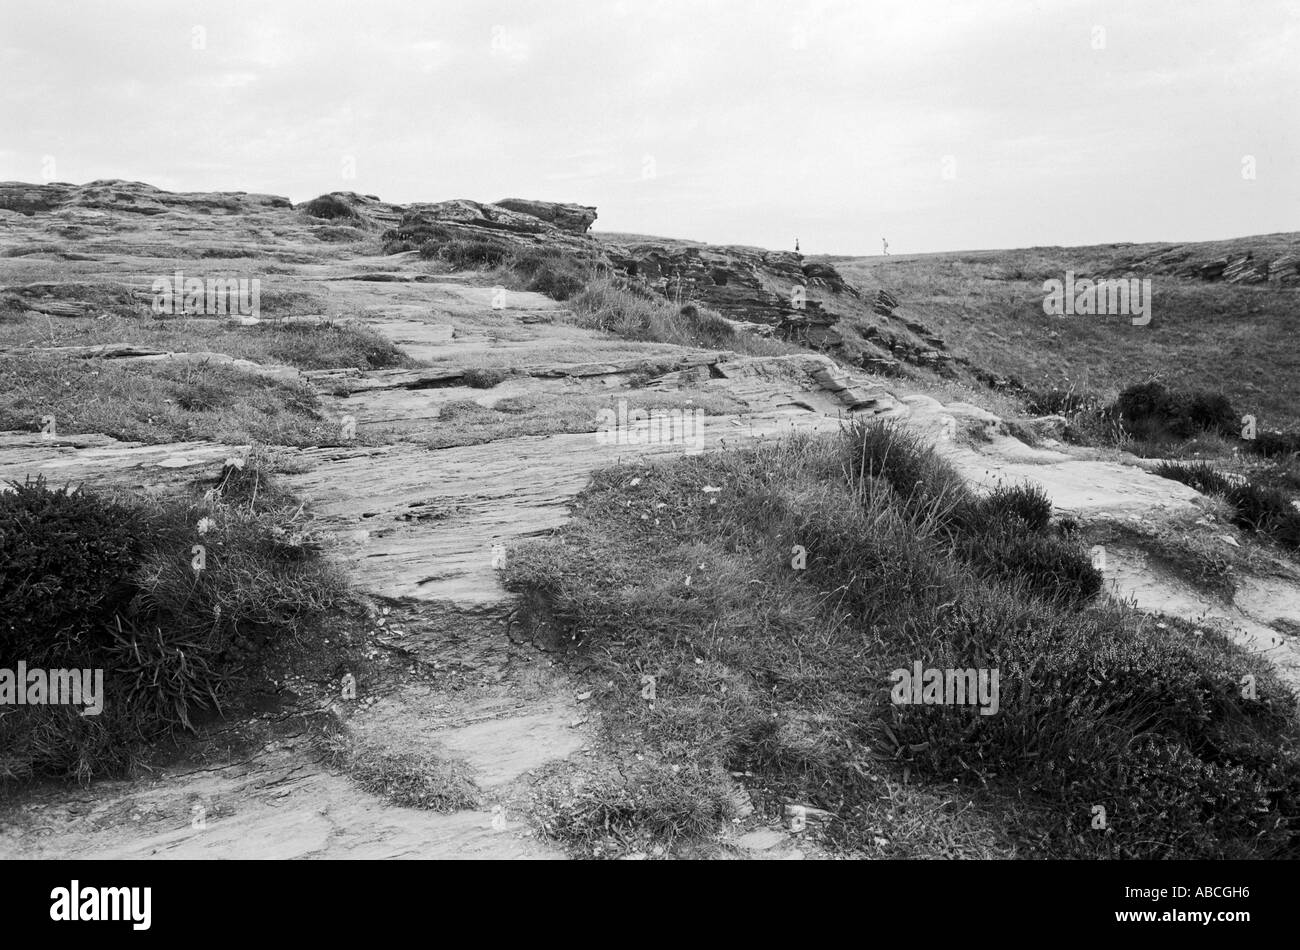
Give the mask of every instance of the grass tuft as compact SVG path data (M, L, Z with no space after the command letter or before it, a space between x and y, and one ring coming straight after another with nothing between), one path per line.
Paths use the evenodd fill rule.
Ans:
M327 759L331 767L345 773L364 790L399 806L449 813L479 806L481 793L463 762L426 753L393 751L360 746L342 735L334 735L327 740Z

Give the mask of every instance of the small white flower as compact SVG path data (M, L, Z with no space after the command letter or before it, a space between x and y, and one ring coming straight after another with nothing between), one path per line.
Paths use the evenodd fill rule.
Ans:
M204 516L198 523L197 528L198 534L205 534L210 530L215 527L215 520Z

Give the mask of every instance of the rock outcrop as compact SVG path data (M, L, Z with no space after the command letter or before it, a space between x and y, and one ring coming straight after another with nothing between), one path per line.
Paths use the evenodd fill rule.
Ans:
M601 257L599 246L595 240L585 235L585 230L595 218L595 209L580 206L511 200L512 207L459 199L429 204L413 204L406 208L397 226L383 234L384 245L391 250L417 249L428 241L474 238L498 244L504 249L544 246L577 254L595 261ZM518 210L526 205L531 211Z
M586 266L635 283L673 303L693 302L715 311L739 331L777 337L838 356L879 374L900 375L906 363L947 373L950 360L942 341L896 311L899 301L886 291L869 298L847 283L830 260L811 261L794 252L666 240L612 241L590 233L598 209L587 205L509 198L493 203L462 199L404 205L386 202L373 195L340 190L294 206L284 197L239 193L171 193L140 183L108 180L83 185L0 183L0 219L7 219L17 256L47 247L51 231L70 243L55 253L64 260L94 260L94 256L138 250L144 240L150 252L166 258L170 243L150 219L164 217L199 257L239 259L254 256L286 263L302 263L301 238L312 244L347 244L380 235L386 255L462 240L483 246L478 260L537 250L567 255ZM141 304L143 288L135 287L136 300L106 301L98 293L24 292L10 304L54 316L80 316L133 311ZM121 226L126 221L147 222L134 237ZM364 279L393 280L395 275L378 273Z
M828 306L830 296L857 297L831 265L806 263L799 254L735 246L715 246L660 242L606 245L605 252L615 270L644 284L670 300L695 300L736 322L775 327L782 336L818 349L840 345L843 336L834 328L841 316Z
M1249 240L1249 245L1243 240L1206 245L1191 245L1161 246L1155 251L1140 250L1121 259L1112 276L1148 276L1159 274L1234 284L1256 284L1269 283L1300 286L1300 252L1294 235L1263 235Z
M203 214L239 214L271 209L289 209L293 206L287 197L237 192L212 192L186 193L168 192L144 183L119 180L98 180L82 185L55 183L40 185L18 182L0 182L0 209L17 212L24 215L78 208L103 210L129 214L157 215L175 211Z
M526 214L554 225L562 230L569 231L576 234L585 234L597 218L597 208L590 206L557 203L511 198L496 202L495 207Z
M403 206L386 202L373 195L363 195L353 192L332 192L319 198L331 199L349 209L357 221L369 224L390 227L397 226L406 210ZM304 202L294 206L297 210L306 211L313 202ZM350 223L346 218L321 219L340 224Z

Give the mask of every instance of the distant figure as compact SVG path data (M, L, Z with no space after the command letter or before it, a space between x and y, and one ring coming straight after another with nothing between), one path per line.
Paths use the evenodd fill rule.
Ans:
M882 237L883 253L886 257L890 254L888 248L889 248L888 241Z
M799 240L800 239L796 238L796 245L795 250L797 254L800 253L800 245Z

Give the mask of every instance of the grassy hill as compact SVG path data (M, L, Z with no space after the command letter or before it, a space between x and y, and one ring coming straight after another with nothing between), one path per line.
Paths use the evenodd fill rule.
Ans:
M1194 244L1120 244L1073 248L1054 247L863 258L828 257L850 283L869 293L883 288L897 296L904 311L942 336L951 351L994 373L1015 378L1034 388L1074 388L1113 398L1122 387L1158 376L1173 388L1217 389L1227 394L1241 412L1257 415L1261 427L1286 428L1300 424L1300 348L1296 348L1300 314L1300 289L1289 261L1300 251L1300 232ZM1147 326L1135 326L1122 316L1049 316L1043 311L1044 280L1063 279L1068 269L1078 277L1132 277L1152 280L1152 320ZM1245 261L1253 264L1282 261L1283 280L1237 283L1200 276L1214 273L1218 264Z

